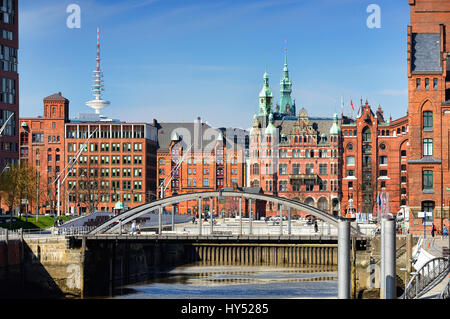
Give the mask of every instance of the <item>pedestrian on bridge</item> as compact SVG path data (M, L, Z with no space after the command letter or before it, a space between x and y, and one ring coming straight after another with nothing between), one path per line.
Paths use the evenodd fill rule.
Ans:
M314 223L314 229L317 234L318 231L318 225L316 220Z
M445 239L448 235L448 230L446 225L444 225L443 232L443 236Z
M432 227L431 234L434 239L434 236L436 229L434 224L432 224Z

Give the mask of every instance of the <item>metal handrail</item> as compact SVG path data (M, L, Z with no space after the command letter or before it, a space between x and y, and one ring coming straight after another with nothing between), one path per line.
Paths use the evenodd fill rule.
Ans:
M450 277L447 281L447 283L444 288L440 294L439 299L450 299Z
M420 296L422 292L430 286L437 278L441 277L444 273L448 273L449 269L449 259L442 257L438 257L430 260L424 265L420 269L411 279L407 285L405 289L403 296L404 299L414 299Z

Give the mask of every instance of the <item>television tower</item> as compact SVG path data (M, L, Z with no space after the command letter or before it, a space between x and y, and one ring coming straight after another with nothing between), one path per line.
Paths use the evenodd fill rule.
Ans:
M103 73L100 68L100 30L97 26L97 51L96 64L96 68L93 72L94 83L91 90L95 98L87 102L86 101L86 105L94 109L96 114L100 114L100 111L111 103L102 99L102 93L104 90L102 76L103 78Z

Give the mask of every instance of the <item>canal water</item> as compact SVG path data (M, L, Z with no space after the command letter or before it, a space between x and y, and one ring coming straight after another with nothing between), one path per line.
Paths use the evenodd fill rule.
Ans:
M178 267L168 272L161 277L148 281L123 287L118 290L119 294L112 298L119 299L259 299L289 299L293 298L324 299L336 298L338 294L337 279L337 267L323 266L274 267L220 266L208 266L193 264L188 266Z

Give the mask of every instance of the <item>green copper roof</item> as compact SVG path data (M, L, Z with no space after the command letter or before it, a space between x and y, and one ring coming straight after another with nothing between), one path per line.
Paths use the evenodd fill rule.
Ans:
M287 50L285 47L285 62L283 70L283 77L280 83L280 107L279 112L282 114L290 114L295 115L295 112L291 96L292 90L292 84L289 78L289 74L287 62Z
M265 135L275 135L277 132L276 127L275 129L273 115L271 112L269 115L269 122L266 129L265 130Z
M272 112L272 103L273 95L270 89L269 84L269 77L267 71L266 71L263 76L264 80L264 84L262 90L260 91L259 98L259 115L264 115L264 116Z
M334 121L332 127L330 129L330 134L333 135L337 135L341 133L341 129L339 125L338 124L338 118L336 112L333 117L334 119Z

